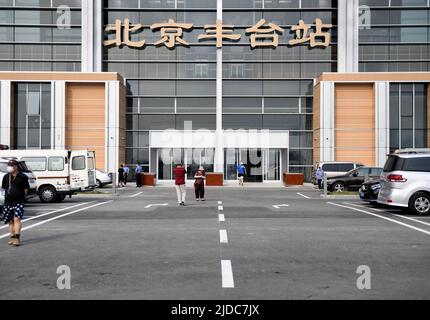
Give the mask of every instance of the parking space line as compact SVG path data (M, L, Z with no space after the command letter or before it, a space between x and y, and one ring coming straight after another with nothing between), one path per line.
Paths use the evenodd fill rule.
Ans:
M218 211L223 211L224 210L223 206L218 206Z
M399 218L400 218L412 221L428 226L430 226L430 223L424 222L417 219L401 215L390 212L386 212L388 213ZM376 211L380 212L384 212L386 211L382 210L374 208L368 208L364 206L356 205L350 203L346 203L346 204L355 206L365 208Z
M139 193L126 197L129 198L134 198L144 193L142 192L137 192Z
M220 243L226 244L227 242L228 244L228 240L227 231L225 230L220 230Z
M222 288L234 288L234 282L233 273L232 269L231 260L223 260L221 261L222 277Z
M330 202L327 203L334 206L345 208L359 212L376 217L389 221L408 228L423 233L430 236L430 232L425 230L396 220L374 213L359 209L354 207L342 205Z
M307 199L311 199L311 198L301 193L298 193L296 194L302 197Z
M370 208L363 205L359 205L350 203L344 203L355 207L361 207L359 208L367 209L379 212L383 212L385 211L380 209L374 208Z
M219 222L225 222L225 215L223 214L219 214Z
M84 211L98 206L105 205L105 204L113 202L113 200L110 200L105 202L99 203L86 207L58 216L45 220L23 228L22 231L25 231L36 227L45 224L59 219L70 215ZM0 236L0 240L6 238L10 236L10 233Z
M224 203L222 201L218 201L218 205L222 205Z
M60 212L70 209L76 208L76 207L89 204L96 202L94 201L92 202L86 202L82 203L72 206L60 209L55 210L44 214L42 214L25 219L22 220L22 223L37 219L42 217L54 214ZM8 228L7 224L6 226L4 226L0 227L0 231L2 229Z

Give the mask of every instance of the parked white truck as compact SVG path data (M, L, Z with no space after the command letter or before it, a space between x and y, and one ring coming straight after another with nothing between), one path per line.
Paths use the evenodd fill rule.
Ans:
M84 150L79 151L61 150L0 150L0 158L6 158L15 159L26 162L27 167L37 176L37 192L41 201L45 203L60 202L64 200L66 196L70 196L79 191L92 190L96 185L95 158L95 152Z

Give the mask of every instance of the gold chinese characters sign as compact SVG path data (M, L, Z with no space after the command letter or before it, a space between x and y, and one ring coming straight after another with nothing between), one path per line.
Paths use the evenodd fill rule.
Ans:
M301 44L309 43L311 48L319 47L324 48L328 47L331 39L331 34L327 31L332 28L332 24L323 24L322 19L316 19L314 29L302 20L290 29L294 32L295 38L287 42L291 46L295 46ZM163 45L170 49L174 49L177 45L186 46L190 45L183 38L184 31L190 31L195 26L191 23L178 23L170 18L167 22L157 23L150 26L150 29L155 32L160 31L160 40L152 44L158 46ZM272 47L277 48L279 44L279 37L285 30L276 24L268 22L264 18L251 27L246 29L246 34L249 36L251 48L264 47ZM104 40L104 46L121 46L123 45L134 48L141 48L145 46L146 40L136 41L131 41L131 33L137 33L143 29L142 24L131 24L129 19L125 19L123 24L121 20L117 19L114 25L109 25L105 28L107 33L114 33L114 39ZM221 20L217 20L215 25L204 25L205 34L201 34L196 38L200 41L205 40L213 40L217 48L222 48L224 40L235 41L241 40L242 34L234 34L234 26L230 25L225 25Z

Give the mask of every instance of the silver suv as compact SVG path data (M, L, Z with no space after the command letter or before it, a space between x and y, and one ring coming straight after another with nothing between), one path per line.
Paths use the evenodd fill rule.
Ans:
M378 196L378 203L388 206L408 208L412 214L425 215L430 214L430 150L420 150L409 150L399 151L389 156L381 176L381 189Z

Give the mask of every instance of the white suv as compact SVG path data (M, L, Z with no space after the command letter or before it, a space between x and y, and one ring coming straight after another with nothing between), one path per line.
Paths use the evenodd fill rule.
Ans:
M388 206L408 208L411 213L421 215L430 215L430 150L406 150L404 151L399 151L389 156L381 176L381 189L378 196L378 203Z

